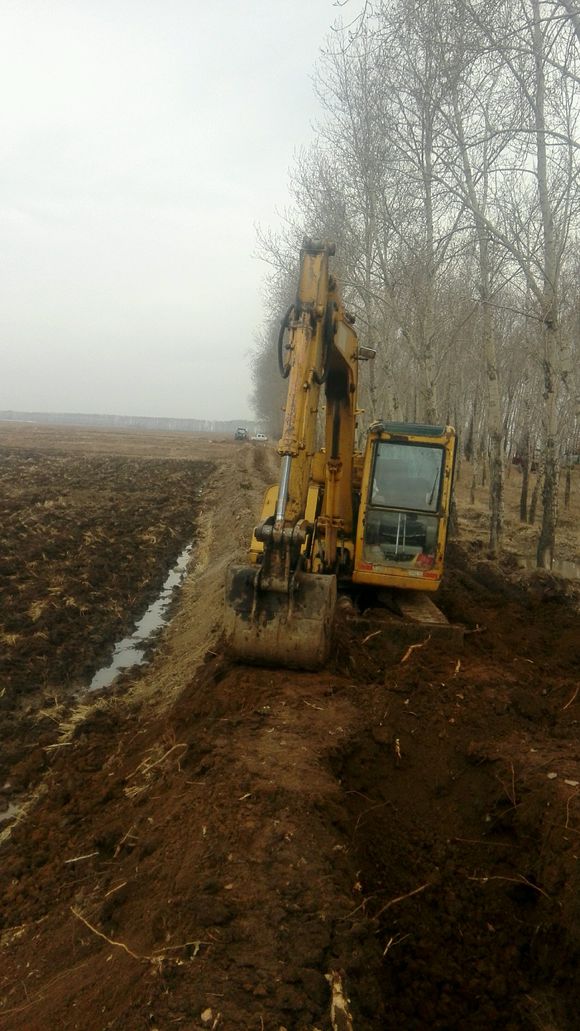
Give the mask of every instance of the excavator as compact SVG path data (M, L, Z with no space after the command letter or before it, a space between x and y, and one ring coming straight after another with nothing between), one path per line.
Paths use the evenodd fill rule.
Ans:
M260 520L254 531L247 565L229 567L226 578L226 640L229 653L243 662L314 670L323 667L329 658L338 589L371 588L383 596L404 595L424 600L438 589L443 575L455 453L455 431L449 426L377 421L367 431L364 453L357 449L357 392L360 363L374 358L375 350L359 345L353 318L346 310L328 263L336 250L332 243L305 238L300 252L300 272L296 298L282 320L278 342L278 358L281 375L288 383L282 435L277 449L281 459L279 482L267 489ZM321 390L325 396L323 447L317 447Z

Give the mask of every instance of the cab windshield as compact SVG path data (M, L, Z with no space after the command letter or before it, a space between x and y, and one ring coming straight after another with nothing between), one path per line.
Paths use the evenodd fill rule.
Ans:
M437 446L406 444L383 441L376 446L372 483L365 526L363 557L374 564L401 564L427 570L435 566L438 532L438 511L443 476L444 449Z
M439 504L444 456L444 451L442 447L399 443L384 441L378 443L376 449L373 476L372 493L370 503L374 506L430 512L436 512Z

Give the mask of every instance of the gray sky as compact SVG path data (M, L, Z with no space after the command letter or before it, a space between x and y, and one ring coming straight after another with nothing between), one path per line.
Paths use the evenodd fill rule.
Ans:
M248 354L262 317L261 289L265 268L255 257L255 223L278 225L277 213L287 202L287 171L296 148L312 139L312 122L318 114L311 78L318 51L338 13L329 0L45 0L0 0L2 27L0 40L0 331L3 344L0 409L96 412L211 418L245 417L250 413Z

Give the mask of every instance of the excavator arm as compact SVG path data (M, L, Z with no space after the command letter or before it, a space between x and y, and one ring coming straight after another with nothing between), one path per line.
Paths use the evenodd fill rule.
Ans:
M316 448L317 417L321 385L324 381L334 327L332 292L333 282L329 276L328 259L335 249L330 245L305 240L300 255L300 275L296 299L282 322L279 344L279 358L282 375L289 380L282 435L278 447L281 463L276 506L274 517L263 520L255 531L256 538L264 544L264 555L260 577L262 589L291 590L290 577L296 566L299 554L310 528L305 519L312 464ZM288 343L283 344L287 329Z
M352 473L356 404L358 345L351 319L345 312L333 277L329 274L329 258L334 252L333 245L305 239L300 254L300 275L296 299L283 320L279 342L279 366L288 386L282 435L278 447L281 463L274 512L266 507L255 533L257 564L229 568L226 587L226 632L232 653L247 661L287 665L302 668L320 668L328 657L337 586L335 575L345 557L338 544L345 535L352 539ZM326 393L325 448L317 454L317 423L321 387ZM312 472L315 456L319 472L318 489ZM318 498L313 507L312 490Z

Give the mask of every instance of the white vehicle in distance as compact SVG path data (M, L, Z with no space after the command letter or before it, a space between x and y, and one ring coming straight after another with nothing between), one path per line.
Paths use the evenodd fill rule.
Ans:
M258 432L251 438L253 441L260 442L267 442L268 440L268 436L262 432Z

